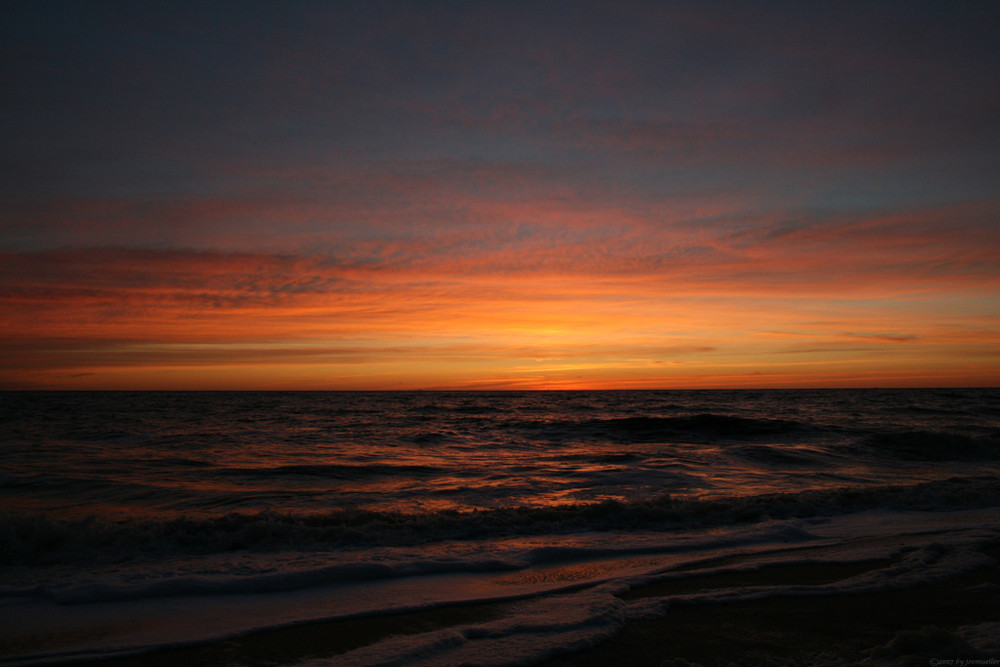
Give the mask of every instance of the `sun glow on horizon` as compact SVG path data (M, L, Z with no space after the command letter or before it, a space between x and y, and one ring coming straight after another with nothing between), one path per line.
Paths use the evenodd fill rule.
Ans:
M1000 143L994 11L984 7L754 6L697 8L639 0L607 12L586 2L568 15L553 4L532 8L473 0L446 7L389 1L380 9L347 3L270 12L258 6L118 10L99 4L76 7L73 21L41 2L11 10L8 125L0 140L8 165L0 233L0 389L209 389L655 388L849 386L1000 386L1000 186L995 165Z

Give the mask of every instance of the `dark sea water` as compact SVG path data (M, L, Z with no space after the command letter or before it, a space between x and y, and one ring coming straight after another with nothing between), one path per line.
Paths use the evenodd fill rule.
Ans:
M816 536L814 525L854 526L855 537L876 530L856 517L962 516L980 529L1000 523L1000 389L936 390L617 391L580 392L5 392L0 401L0 610L35 620L31 632L53 634L53 611L112 604L108 625L129 605L144 604L138 615L168 615L156 601L208 596L283 594L285 616L247 616L234 627L223 624L209 638L271 625L390 610L401 603L397 593L376 595L374 581L417 586L407 609L508 593L473 595L430 578L516 570L589 559L614 559L620 564L603 570L613 580L624 556L757 549ZM150 636L110 632L111 637L7 651L11 661L59 660L179 642L191 637L175 621L162 621ZM366 585L367 605L336 597L330 587ZM552 630L545 640L558 647L561 634ZM317 598L289 603L291 592Z

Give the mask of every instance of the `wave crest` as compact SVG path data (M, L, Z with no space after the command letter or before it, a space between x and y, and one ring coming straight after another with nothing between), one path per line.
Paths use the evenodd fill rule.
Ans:
M325 550L352 547L413 545L444 540L467 540L505 536L555 534L586 531L676 530L760 522L765 520L836 515L875 509L914 510L950 510L1000 506L1000 477L961 477L906 486L855 487L707 500L679 499L664 495L629 501L613 501L546 508L524 507L461 512L451 511L411 514L344 509L321 513L231 513L214 517L163 519L130 519L115 521L105 519L61 520L36 515L12 513L0 516L0 563L10 565L124 561L155 555L221 553L243 550L272 551L295 549Z
M882 433L868 436L861 445L876 454L887 454L899 460L914 461L983 461L1000 459L1000 436L995 435L985 438L979 438L961 435L926 431L900 431Z
M735 440L750 440L765 436L773 436L802 431L805 426L799 422L777 419L748 418L726 415L705 413L693 415L668 417L646 416L600 419L560 424L572 436L602 437L617 442L668 442L680 440L702 442L712 441L721 438Z

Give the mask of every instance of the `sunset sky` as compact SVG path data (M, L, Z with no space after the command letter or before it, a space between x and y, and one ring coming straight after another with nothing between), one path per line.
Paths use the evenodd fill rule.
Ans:
M7 2L3 8L0 113L0 389L151 389L680 388L846 386L1000 386L1000 2L418 2Z

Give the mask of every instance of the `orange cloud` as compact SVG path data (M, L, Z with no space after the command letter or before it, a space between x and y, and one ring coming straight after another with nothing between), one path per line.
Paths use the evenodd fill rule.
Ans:
M740 262L690 263L637 268L599 252L571 261L573 244L561 257L550 248L537 248L520 259L511 252L484 251L450 262L418 252L406 260L336 262L320 257L173 251L63 251L6 257L3 294L5 352L0 357L6 386L199 387L406 388L434 386L717 386L726 382L765 386L831 383L985 382L996 375L998 316L982 285L953 284L947 293L969 295L949 310L948 297L910 296L898 300L884 296L885 283L866 291L862 279L846 281L852 288L831 299L831 286L805 282L793 293L769 294L767 275L754 284L743 277ZM476 269L472 256L489 263Z

